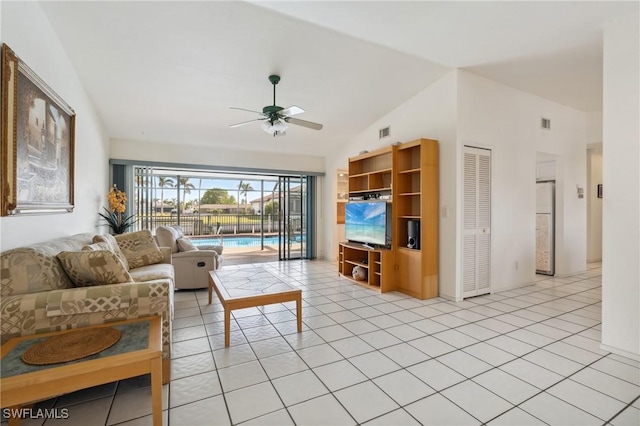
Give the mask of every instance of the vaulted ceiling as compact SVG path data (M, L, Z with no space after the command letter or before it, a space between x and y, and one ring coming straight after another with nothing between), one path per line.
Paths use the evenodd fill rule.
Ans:
M237 149L326 155L409 98L418 93L452 69L460 68L583 111L599 111L602 103L602 29L605 21L638 11L638 2L450 2L446 1L398 2L277 1L273 2L213 1L69 2L47 1L40 3L65 48L112 138L196 145L223 146ZM307 111L298 118L325 124L321 132L291 125L286 136L273 138L254 123L234 129L228 125L259 117L250 112L229 109L233 106L259 111L274 100L269 74L279 74L282 78L277 87L277 104L283 107L298 105Z

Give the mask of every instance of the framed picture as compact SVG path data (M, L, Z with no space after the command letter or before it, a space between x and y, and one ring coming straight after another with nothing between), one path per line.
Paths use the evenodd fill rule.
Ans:
M1 88L2 92L1 143L2 157L1 170L0 216L20 214L37 213L71 212L74 207L74 148L75 112L23 62L7 45L3 44L2 49Z
M597 187L597 198L603 198L603 184L598 184Z

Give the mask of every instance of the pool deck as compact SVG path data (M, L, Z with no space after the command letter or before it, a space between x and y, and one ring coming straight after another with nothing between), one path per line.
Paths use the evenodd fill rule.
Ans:
M262 250L258 247L232 248L225 248L223 252L223 258L222 265L232 265L271 262L278 261L278 251L277 247L265 246L265 250Z
M260 246L251 246L235 247L225 246L223 236L223 258L222 265L232 265L243 264L260 263L278 261L278 249L277 245L265 245L263 250ZM246 237L259 239L260 234L231 234L225 236L228 238L241 238ZM199 238L190 236L193 240L204 239L217 239L217 237L209 236ZM298 242L291 245L291 250L299 250L300 246ZM265 237L272 237L277 236L277 234L265 234Z

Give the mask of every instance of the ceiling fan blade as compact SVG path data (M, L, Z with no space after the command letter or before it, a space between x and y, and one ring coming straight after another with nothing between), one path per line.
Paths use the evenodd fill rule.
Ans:
M266 118L258 118L260 119L255 119L247 121L234 124L229 126L230 128L234 128L238 127L251 123L258 121L263 121L268 119Z
M284 117L284 120L288 123L305 127L316 130L320 130L324 127L323 126L322 124L312 122L291 117Z
M305 110L299 107L294 105L279 111L279 114L283 116L291 116L306 112L305 111Z
M235 107L230 107L230 109L240 110L244 111L251 112L263 115L263 113L259 111L256 111L243 108Z

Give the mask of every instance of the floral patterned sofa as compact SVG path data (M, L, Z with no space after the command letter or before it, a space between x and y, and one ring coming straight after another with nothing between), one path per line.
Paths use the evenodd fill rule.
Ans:
M145 246L149 238L153 239L149 231L141 231L116 237L108 236L96 236L88 233L75 235L6 251L0 254L0 326L2 344L13 337L67 329L155 315L162 315L163 363L163 382L167 383L170 378L171 334L171 322L173 311L174 273L169 249ZM98 274L87 282L86 273L92 270ZM105 265L109 263L116 266L117 272ZM98 262L93 261L97 255L101 256Z

